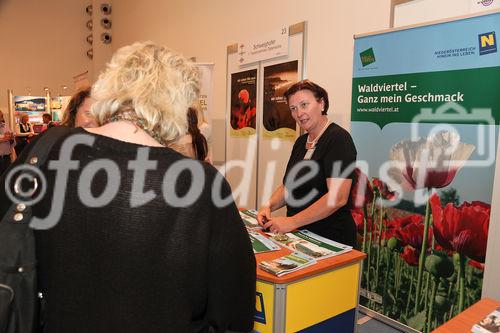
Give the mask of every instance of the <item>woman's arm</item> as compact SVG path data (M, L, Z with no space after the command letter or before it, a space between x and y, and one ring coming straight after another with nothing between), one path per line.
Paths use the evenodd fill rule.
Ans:
M3 134L0 134L0 142L10 142L12 139L12 134L9 132L7 132Z
M286 190L283 184L274 191L272 195L267 204L263 205L259 210L257 217L258 222L262 227L265 222L271 218L271 212L276 210L284 206L285 206L285 192Z
M289 217L285 217L281 216L268 219L268 222L264 224L264 228L269 228L272 232L279 233L285 233L325 218L329 216L342 207L346 205L348 200L352 183L352 179L336 178L328 178L327 180L328 192L307 208L293 216Z

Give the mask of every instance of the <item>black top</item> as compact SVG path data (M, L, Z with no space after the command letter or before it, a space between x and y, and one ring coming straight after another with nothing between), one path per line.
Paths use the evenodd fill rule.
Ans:
M19 130L21 134L28 133L30 133L32 129L30 123L25 123L27 124L20 123L19 126ZM17 140L21 142L22 142L25 146L29 138L26 136L17 136L16 139Z
M64 201L61 219L52 229L35 232L40 287L47 301L48 332L207 332L211 326L215 332L252 330L255 307L255 260L247 233L232 198L229 205L218 209L210 196L215 177L221 177L213 167L205 163L188 159L171 149L160 147L149 147L149 160L157 163L157 167L145 174L144 188L132 190L134 172L129 166L129 161L135 160L140 146L93 134L86 134L95 139L93 146L77 145L72 151L72 159L80 165L69 172L65 194L53 196L56 172L42 167L47 179L48 187L47 195L32 209L35 216L44 217L54 211L56 202ZM86 182L81 170L90 170L90 163L101 158L116 166L114 176L119 169L119 189L113 199L104 205L99 200L91 208L81 202L87 192L99 198L110 181L103 169L97 171L90 182ZM201 168L204 178L199 182L188 171L171 178L165 175L174 162L187 161ZM201 192L199 199L187 207L176 207L164 198L165 193L174 191L182 198L192 187ZM224 198L231 195L229 184L223 179L217 192ZM55 145L49 156L49 160L58 160L61 143ZM144 203L131 208L131 198L142 199ZM70 135L88 133L81 129L74 129ZM155 193L151 199L141 194L148 192Z
M287 211L287 216L292 216L307 208L328 192L326 178L344 178L353 179L354 175L353 169L357 153L352 139L349 133L337 124L331 123L319 139L314 152L310 160L304 160L306 149L307 134L300 136L295 143L288 163L283 181L289 195L286 199ZM349 195L348 203L326 218L303 227L326 238L352 246L356 246L356 226L349 209L351 199Z
M23 124L25 123L20 123L19 125L20 133L27 133L31 132L31 124L29 123Z

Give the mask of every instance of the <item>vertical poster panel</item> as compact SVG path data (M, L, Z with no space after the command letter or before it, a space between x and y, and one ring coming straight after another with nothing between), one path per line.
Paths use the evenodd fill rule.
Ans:
M196 64L200 70L202 79L201 83L200 92L200 106L201 106L204 119L203 120L210 124L211 120L212 105L213 95L213 70L214 64Z
M497 49L496 32L500 31L500 12L477 17L358 38L355 42L352 97L352 135L358 151L359 167L358 188L361 200L356 200L353 215L357 223L361 247L368 255L364 266L360 301L362 305L420 331L429 332L480 299L487 243L500 113L500 54Z
M298 81L298 60L288 62L264 67L264 85L263 90L264 94L263 103L263 136L267 138L277 138L294 141L296 137L296 123L292 116L285 99L283 95L286 90L293 84Z
M230 126L230 135L233 137L245 137L253 135L256 133L256 104L257 82L257 69L235 73L231 75L231 99Z
M60 96L56 97L51 98L51 105L52 121L57 122L61 122L63 118L64 112L72 96Z
M205 137L207 141L208 147L208 158L212 161L213 150L212 147L212 128L213 128L211 115L213 106L212 104L213 98L213 72L214 64L202 64L198 63L196 64L199 69L201 73L201 82L199 100L199 105L201 113L198 114L198 126L201 132Z

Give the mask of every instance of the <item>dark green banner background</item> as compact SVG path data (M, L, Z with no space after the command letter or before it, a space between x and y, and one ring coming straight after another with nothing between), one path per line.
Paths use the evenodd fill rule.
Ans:
M353 78L352 103L352 121L376 122L381 128L389 123L396 122L410 123L416 115L420 114L422 108L430 108L435 109L447 102L405 102L405 95L448 94L463 93L463 101L456 102L470 112L475 108L487 108L492 110L492 116L498 126L500 119L500 92L498 88L500 84L500 67L485 68L460 70L394 75L358 78ZM378 84L395 84L407 82L407 91L365 92L360 92L358 87L363 85ZM401 102L382 102L382 95L395 99L400 96ZM369 98L377 97L372 103L360 103L358 99ZM424 122L441 122L437 116L435 120L430 119ZM480 120L470 119L470 123L481 123ZM381 110L385 108L391 109L393 111ZM447 121L448 124L454 121ZM456 121L462 124L463 121Z

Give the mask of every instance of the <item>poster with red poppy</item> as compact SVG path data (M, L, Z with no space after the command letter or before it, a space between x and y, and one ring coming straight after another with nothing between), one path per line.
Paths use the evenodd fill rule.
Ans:
M264 76L263 123L263 136L267 138L278 138L286 140L295 141L297 135L296 130L297 125L290 112L284 94L291 85L298 81L298 60L264 67Z
M494 31L500 31L500 12L472 18L361 37L355 40L352 98L352 134L363 168L356 170L357 180L352 188L353 208L352 214L357 226L360 247L368 254L363 269L360 302L362 306L419 331L430 332L480 299L481 295L489 228L500 114L500 96L496 93L500 88L500 53L497 52Z
M233 137L247 137L256 134L256 115L257 69L245 71L231 74L231 109L229 123L230 121L230 135Z

